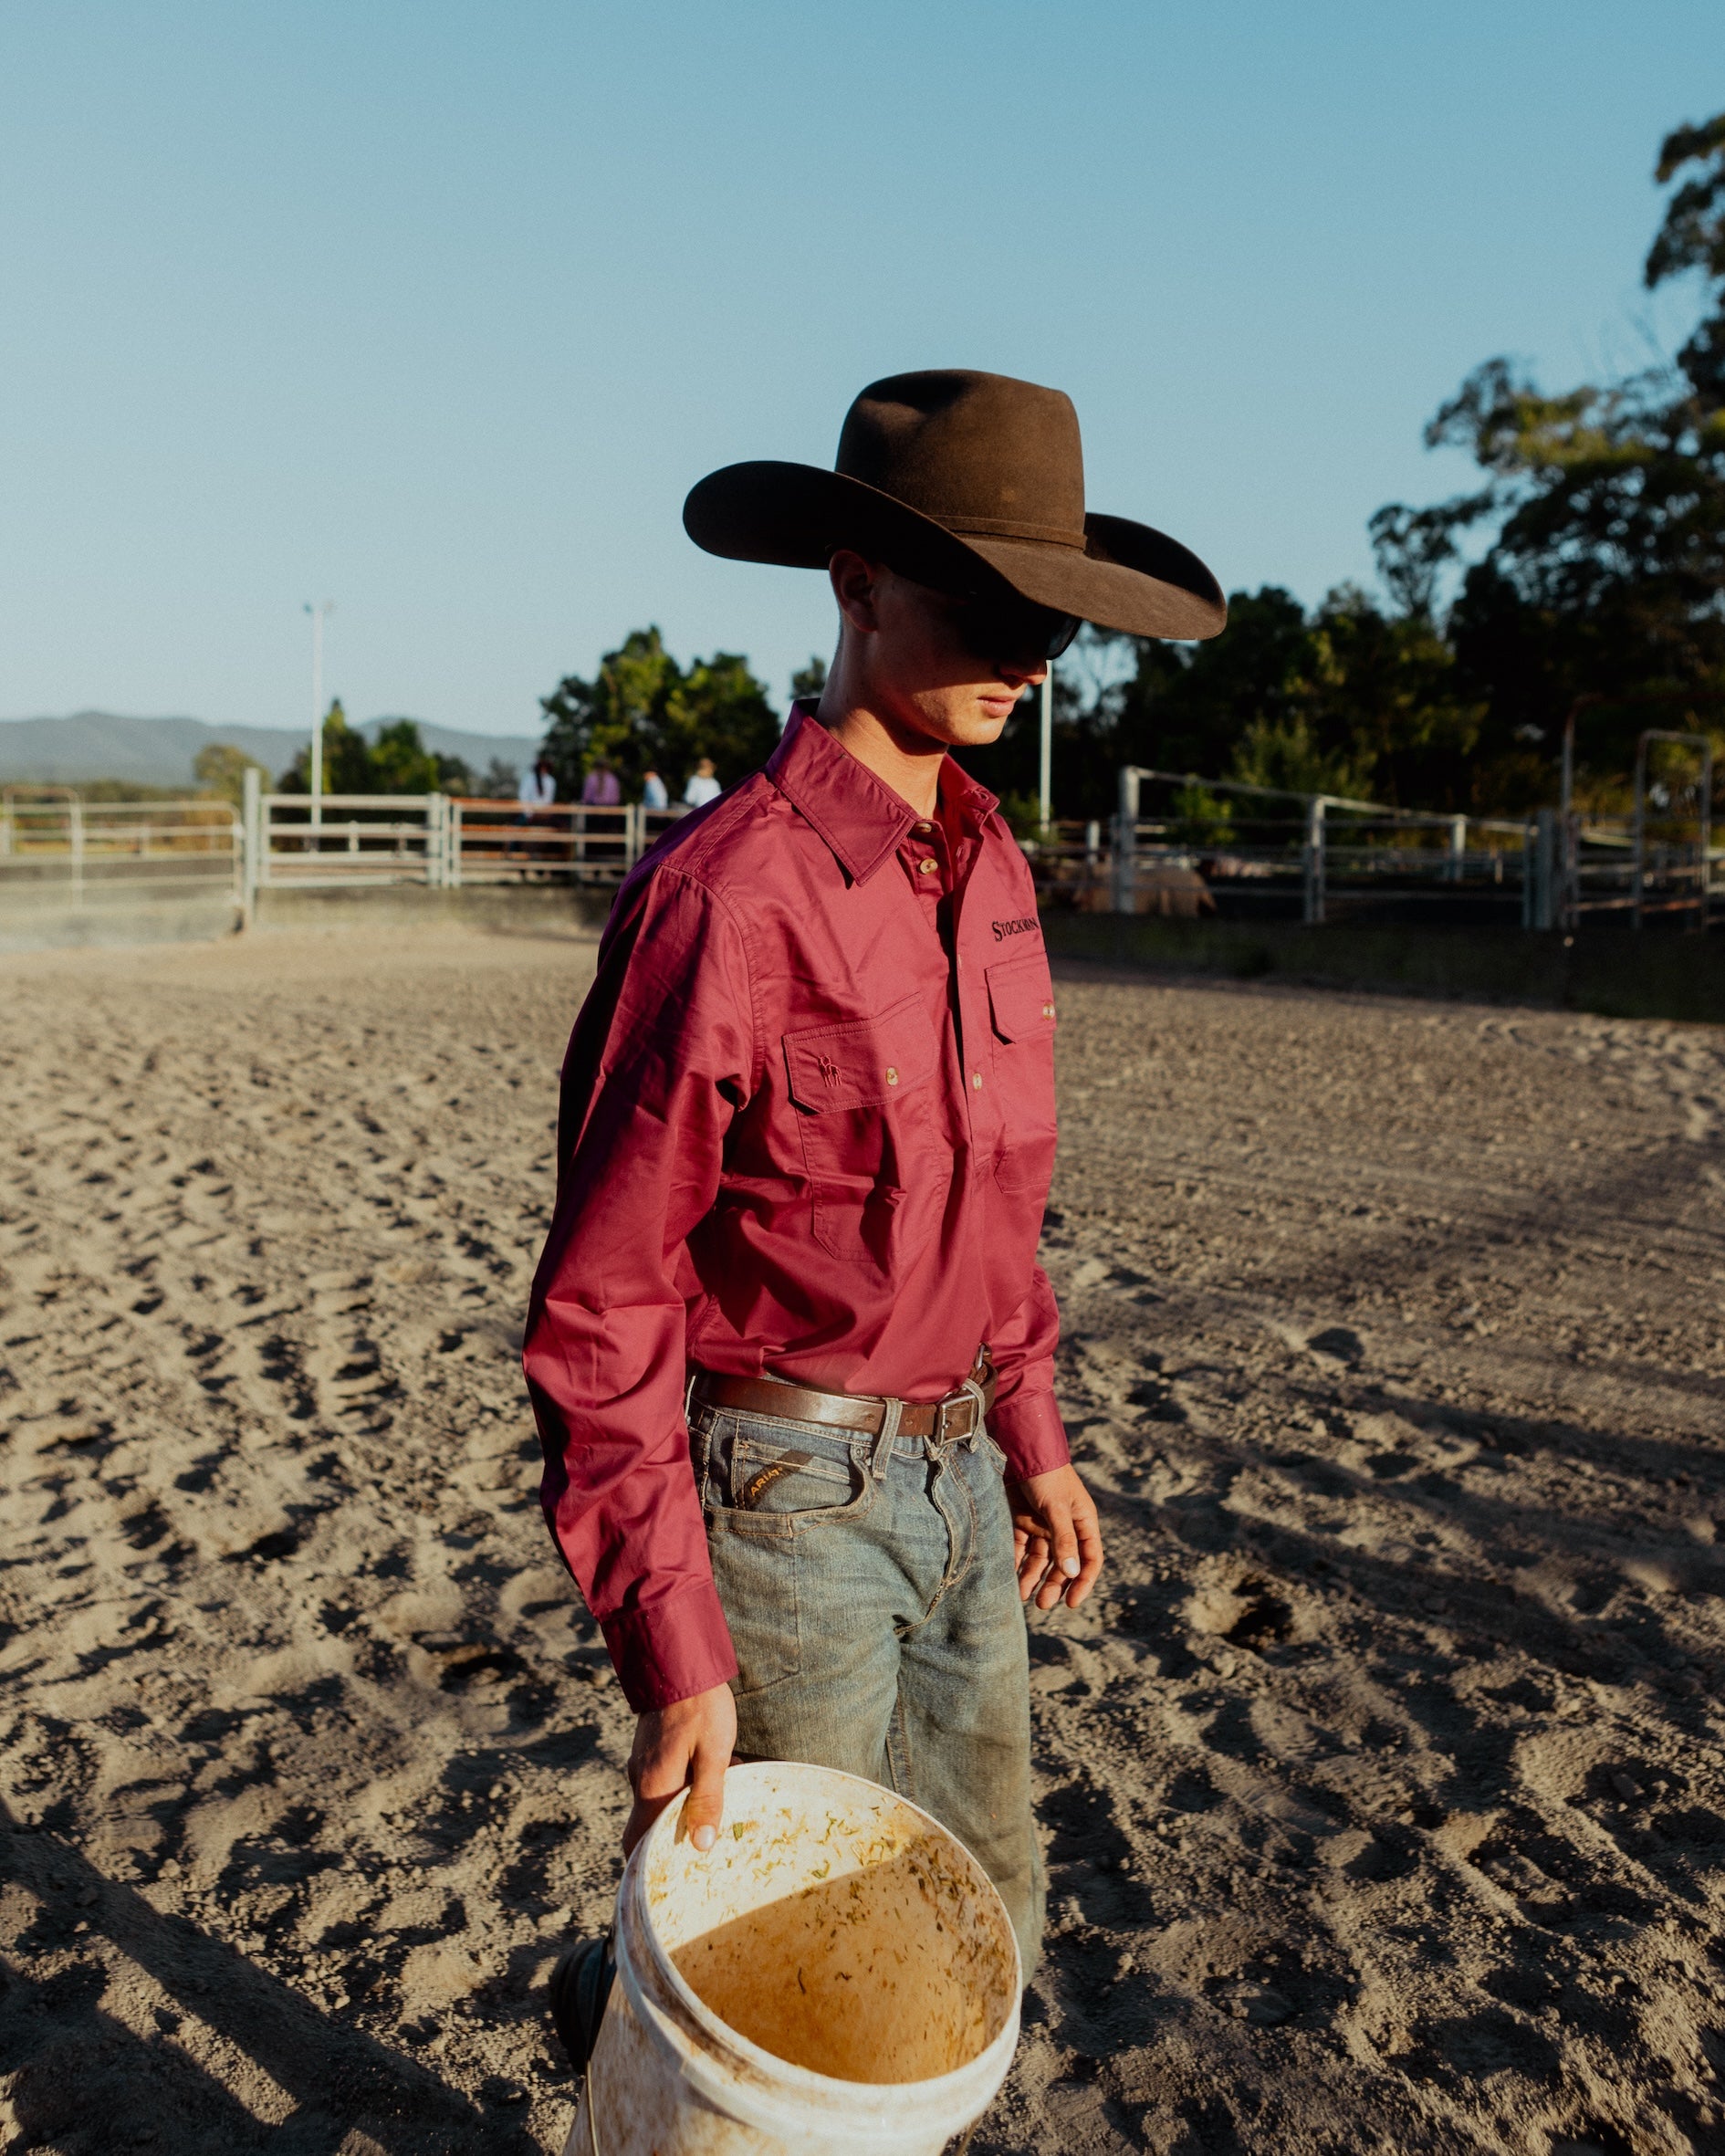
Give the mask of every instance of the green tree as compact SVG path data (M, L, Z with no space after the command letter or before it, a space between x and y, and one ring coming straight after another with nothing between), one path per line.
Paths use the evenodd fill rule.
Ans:
M627 791L636 790L646 769L656 769L675 798L698 759L710 756L727 786L764 762L779 738L778 720L767 693L740 654L719 653L683 669L665 647L658 628L633 631L616 650L605 654L592 681L567 675L541 703L547 720L545 745L563 799L578 795L586 774L602 760L617 771Z
M423 747L417 722L404 718L393 720L381 727L370 748L370 790L389 793L468 792L473 781L467 764L461 759L440 754Z
M212 743L199 750L193 761L193 774L203 790L223 799L236 808L242 805L244 794L244 774L248 769L260 770L267 784L268 776L265 768L236 747L228 744Z
M1447 620L1463 693L1481 701L1479 790L1502 801L1536 784L1547 800L1564 715L1584 691L1608 699L1588 709L1577 731L1581 759L1600 775L1626 773L1647 711L1626 699L1657 693L1695 697L1695 714L1708 723L1707 698L1725 686L1725 114L1667 137L1655 174L1661 185L1679 178L1644 266L1648 288L1682 276L1695 281L1700 302L1697 326L1674 361L1619 382L1549 394L1504 358L1479 366L1427 426L1427 443L1467 448L1486 475L1480 489L1421 511L1390 504L1372 522L1385 581L1426 604L1445 569L1460 572L1460 587ZM1470 534L1485 538L1484 553L1463 569L1461 549Z
M363 737L350 727L340 698L332 701L323 722L321 790L324 794L360 793L376 790L370 783L371 767L369 748ZM310 790L310 753L308 745L298 751L292 766L278 780L278 790L285 793L308 793Z
M1428 618L1386 614L1359 590L1343 586L1309 614L1286 590L1272 586L1231 595L1228 628L1214 640L1188 646L1087 633L1055 674L1053 762L1056 813L1070 818L1107 816L1116 804L1118 769L1124 764L1305 791L1322 791L1420 806L1469 807L1469 759L1480 708L1459 692L1453 653ZM1035 791L1040 717L1034 697L1018 706L999 744L960 759L1003 796ZM1180 809L1180 821L1196 825L1199 813Z
M402 717L381 726L374 744L349 725L340 699L333 701L324 722L322 790L326 795L409 794L469 791L472 782L467 765L461 759L439 755L424 748L417 722ZM280 790L288 794L309 792L309 746L300 750L290 770L279 781Z

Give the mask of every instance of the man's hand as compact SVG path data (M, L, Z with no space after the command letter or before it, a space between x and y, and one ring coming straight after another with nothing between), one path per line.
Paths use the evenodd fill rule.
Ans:
M1049 1610L1062 1600L1075 1609L1088 1596L1104 1561L1096 1505L1075 1470L1069 1464L1042 1474L1007 1483L1012 1515L1020 1601L1034 1599L1039 1609Z
M722 1685L639 1716L627 1770L635 1801L623 1835L622 1850L626 1857L661 1813L687 1784L691 1791L685 1811L685 1825L694 1847L704 1851L712 1847L722 1816L724 1776L733 1754L737 1732L735 1703L728 1685Z

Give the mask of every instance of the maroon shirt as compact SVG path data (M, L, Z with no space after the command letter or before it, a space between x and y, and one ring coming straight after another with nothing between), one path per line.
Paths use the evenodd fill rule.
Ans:
M640 862L619 893L563 1066L557 1209L534 1286L523 1358L545 1452L542 1504L638 1712L727 1681L737 1668L711 1575L685 1422L686 1367L777 1376L825 1389L931 1401L957 1389L985 1342L999 1376L988 1429L1020 1477L1056 1468L1070 1457L1051 1385L1058 1312L1035 1255L1055 1150L1054 1000L1029 869L988 792L946 759L937 821L924 822L799 706L767 767L674 827Z

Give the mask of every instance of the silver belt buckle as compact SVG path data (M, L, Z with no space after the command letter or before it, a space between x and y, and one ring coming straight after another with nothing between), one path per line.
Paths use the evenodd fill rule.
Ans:
M939 1444L964 1439L973 1440L982 1427L984 1408L981 1388L973 1381L967 1379L958 1393L948 1397L938 1404L936 1438ZM948 1429L948 1415L965 1408L969 1408L969 1420L963 1429Z

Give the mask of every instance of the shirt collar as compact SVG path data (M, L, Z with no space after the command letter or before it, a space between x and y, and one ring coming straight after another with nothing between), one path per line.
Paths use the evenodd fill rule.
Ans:
M853 883L863 884L900 844L917 819L909 805L845 749L814 717L814 699L795 700L782 738L766 765L766 774L819 832ZM947 756L940 770L942 798L956 809L962 828L978 833L998 805L997 798Z

